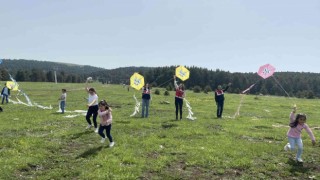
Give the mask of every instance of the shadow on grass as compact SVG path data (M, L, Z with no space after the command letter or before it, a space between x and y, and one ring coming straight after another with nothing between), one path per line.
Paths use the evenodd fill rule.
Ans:
M58 112L53 112L50 114L55 115L66 115L64 113Z
M92 148L84 152L78 156L77 155L76 159L83 158L87 158L91 156L96 156L100 150L101 151L103 148L103 146L99 146L99 147Z
M162 123L161 127L162 125L162 128L166 129L174 127L175 127L179 126L177 124L167 123Z
M141 114L136 114L138 115L135 115L129 118L130 119L135 119L136 120L143 119L142 117L141 119ZM118 122L118 121L117 120L117 122Z
M116 123L125 124L130 124L132 122L130 121L116 121Z
M84 135L93 133L93 131L86 130L86 131L81 132L71 135L71 138L74 139L80 138L80 137Z
M289 158L287 162L290 166L291 164L291 168L290 171L292 174L301 173L307 173L311 170L310 169L309 167L305 167L304 164L305 163L298 162L291 158Z
M219 131L223 131L224 130L222 125L216 124L210 124L206 127L209 129L211 130L209 131L214 130L215 132Z
M259 129L272 129L272 127L266 126L254 126L254 128Z
M183 119L181 120L177 119L179 120L175 119L171 119L173 120L169 120L165 122L178 122L183 121Z

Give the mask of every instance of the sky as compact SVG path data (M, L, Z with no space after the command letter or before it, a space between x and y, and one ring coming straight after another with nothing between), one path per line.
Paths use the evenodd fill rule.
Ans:
M320 0L298 0L174 0L41 0L0 0L0 59L23 59L58 62L62 62L113 69L118 67L137 66L155 67L177 65L195 66L214 70L218 69L233 72L256 72L260 66L269 63L275 67L276 71L311 72L320 73Z

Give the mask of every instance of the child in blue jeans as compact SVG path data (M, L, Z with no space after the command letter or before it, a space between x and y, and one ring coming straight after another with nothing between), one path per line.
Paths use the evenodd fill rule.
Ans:
M114 145L114 143L111 135L112 117L112 110L109 106L105 100L103 100L99 102L99 106L98 115L100 118L100 124L98 132L101 137L102 137L101 142L102 143L106 142L105 141L105 136L109 139L110 142L109 147L113 147ZM106 135L104 133L104 132L102 131L106 130Z
M296 110L296 106L294 106L292 111L290 114L290 123L289 125L290 127L287 133L289 143L286 144L284 148L284 150L288 151L289 150L294 151L295 149L295 145L297 145L298 149L296 157L296 160L299 162L303 162L302 158L301 157L303 150L303 144L301 136L302 129L303 130L304 128L309 135L312 141L312 144L315 145L316 141L315 142L315 137L312 131L306 123L307 117L305 114L300 113L296 115L295 116Z
M62 93L59 99L57 100L60 100L60 105L61 113L63 114L65 111L66 100L67 94L66 93L66 89L62 89L62 91L61 89Z

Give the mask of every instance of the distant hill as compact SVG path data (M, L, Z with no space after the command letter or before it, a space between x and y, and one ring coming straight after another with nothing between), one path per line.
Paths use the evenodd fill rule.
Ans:
M17 80L21 82L25 81L36 82L55 82L54 72L56 72L58 82L73 83L84 83L87 77L93 77L94 81L99 81L103 83L122 84L129 84L130 77L134 72L138 72L144 76L146 83L150 83L152 87L163 87L169 90L173 90L173 76L175 73L175 66L157 67L125 67L113 69L106 69L97 67L72 64L43 61L18 59L18 60L4 59L0 67L0 80L3 81L9 80L9 73ZM207 93L215 89L219 85L226 86L230 81L232 85L227 92L236 93L240 93L252 85L253 87L246 93L255 94L263 94L305 98L316 98L320 97L320 73L282 72L275 72L271 78L263 79L255 73L231 73L226 71L216 70L210 70L193 66L187 67L190 71L190 77L187 81L183 82L187 88L196 92L203 92Z
M130 77L134 72L138 72L143 73L151 69L147 67L123 67L125 68L110 69L112 70L92 66L84 65L79 65L75 64L54 62L33 60L17 59L4 59L0 67L0 80L9 80L9 74L10 74L19 81L32 81L39 82L37 81L54 82L54 71L56 71L58 78L58 82L84 82L86 78L90 76L97 80L102 82L117 83L128 83Z
M3 59L3 62L1 66L4 66L9 72L10 73L14 74L19 70L26 69L24 70L40 69L47 72L56 70L57 71L63 71L67 73L76 74L89 74L98 71L104 70L103 68L93 67L94 66L80 65L67 63L63 63L44 61L31 60L17 59L12 60L8 59Z

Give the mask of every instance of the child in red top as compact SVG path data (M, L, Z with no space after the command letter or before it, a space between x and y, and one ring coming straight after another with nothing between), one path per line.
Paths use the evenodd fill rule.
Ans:
M174 76L174 84L176 92L175 96L175 100L176 114L176 120L178 120L178 111L180 111L180 120L182 120L182 112L183 100L185 96L185 88L183 84L178 85L176 80L176 76Z

